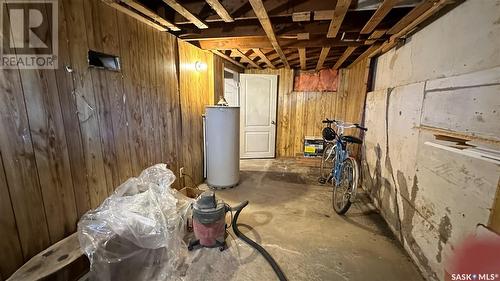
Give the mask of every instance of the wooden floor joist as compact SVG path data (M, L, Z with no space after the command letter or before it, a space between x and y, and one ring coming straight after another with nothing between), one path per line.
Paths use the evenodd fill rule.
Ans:
M226 22L233 22L234 20L229 13L221 3L217 0L206 0L206 1L219 16Z
M390 11L400 0L384 0L369 20L365 25L361 31L360 33L363 34L368 34L372 32L384 18Z
M201 20L189 11L175 0L161 0L165 3L184 17L199 28L200 29L205 29L209 27Z
M237 49L233 49L232 51L235 56L241 57L241 59L246 61L247 62L252 66L256 68L261 69L261 67L246 55L244 53Z
M278 54L284 65L289 69L289 65L287 59L282 50L278 42L273 28L266 10L261 0L249 0L250 3L265 32L267 36L273 47Z
M149 17L160 24L169 28L170 30L175 31L180 31L181 29L172 23L159 16L159 15L154 12L140 3L136 0L122 0L122 2L134 9L145 15Z
M375 56L379 51L380 53L382 44L380 43L376 43L372 45L371 45L367 50L357 57L355 61L348 66L348 68L352 67L354 65L358 62L366 58L369 58Z
M232 63L242 68L245 68L245 66L237 61L218 50L211 50L214 54L219 56Z
M301 70L306 70L306 49L304 48L298 48L298 50L300 61L300 66Z
M253 48L255 49L252 49L255 54L271 68L275 68L275 67L272 63L262 51L262 50L258 48Z
M329 47L326 47L322 48L319 59L317 63L316 70L317 71L321 70L321 68L322 68L326 58L327 57L330 50L330 48Z
M344 62L354 51L357 47L348 47L344 53L342 55L337 61L333 67L333 69L338 69Z
M338 31L339 31L345 16L351 3L351 0L338 0L333 14L333 17L330 24L327 35L328 38L335 38L337 35Z
M123 6L118 3L114 0L104 0L104 4L105 3L110 6L121 12L126 14L136 19L141 22L146 24L160 31L168 31L167 27L162 26L140 15L134 11Z

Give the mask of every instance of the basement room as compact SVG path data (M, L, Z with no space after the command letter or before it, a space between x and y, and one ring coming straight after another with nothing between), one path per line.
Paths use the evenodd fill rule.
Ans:
M221 280L338 281L424 281L479 280L500 281L500 0L32 0L0 0L0 281L217 281Z

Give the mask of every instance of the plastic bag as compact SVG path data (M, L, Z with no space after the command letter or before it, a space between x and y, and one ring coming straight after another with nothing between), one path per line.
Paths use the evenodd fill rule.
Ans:
M79 239L81 247L90 260L91 266L91 279L96 280L180 280L188 265L186 264L187 250L185 239L186 233L187 218L191 216L190 211L191 199L170 188L175 179L175 175L163 164L158 164L143 171L139 177L129 179L124 183L96 209L90 211L83 215L78 224Z

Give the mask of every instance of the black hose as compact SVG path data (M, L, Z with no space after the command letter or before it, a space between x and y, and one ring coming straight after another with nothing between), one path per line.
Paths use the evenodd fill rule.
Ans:
M248 201L244 201L237 206L231 209L236 211L236 212L233 218L232 225L233 231L236 235L238 237L254 248L262 254L262 255L267 261L271 266L277 275L280 281L287 281L287 279L283 272L277 263L271 255L261 246L240 232L237 226L237 221L239 214L243 208L247 206L249 202Z

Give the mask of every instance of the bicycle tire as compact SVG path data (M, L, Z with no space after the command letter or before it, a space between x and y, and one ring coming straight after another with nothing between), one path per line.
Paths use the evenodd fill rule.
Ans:
M341 182L338 186L334 186L332 197L332 203L333 207L337 214L344 215L349 209L353 201L358 184L359 176L359 169L357 163L355 159L350 157L346 159L345 158L342 168ZM346 191L340 189L346 179L345 177L350 177L346 180L350 181ZM337 204L340 196L342 196L342 204ZM348 193L346 201L346 192L350 192Z

